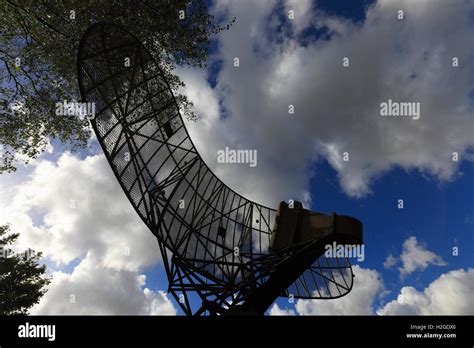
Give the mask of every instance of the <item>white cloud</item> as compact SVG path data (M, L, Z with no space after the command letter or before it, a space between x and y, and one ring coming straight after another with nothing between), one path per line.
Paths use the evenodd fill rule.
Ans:
M287 316L292 315L292 316L296 315L296 313L294 309L290 309L286 307L284 309L279 307L280 306L276 303L270 308L269 313L269 315L274 316Z
M398 298L376 309L375 301L387 295L387 291L384 287L380 274L374 270L360 268L357 264L353 269L356 276L353 290L347 295L339 299L331 300L298 300L295 306L296 314L301 315L370 315L374 314L381 315L472 315L474 311L474 272L474 268L454 270L441 275L426 287L423 291L419 291L413 287L409 286L401 288ZM295 313L292 308L281 308L276 304L270 309L270 315L294 315Z
M369 315L374 314L374 302L377 297L381 295L384 289L383 281L379 273L375 270L361 268L356 264L353 269L355 275L353 288L349 294L341 298L332 300L298 300L296 304L296 310L299 315Z
M408 286L401 289L397 299L375 309L376 300L384 297L387 293L380 275L376 270L364 269L356 265L353 270L356 275L353 290L347 295L339 299L331 300L298 300L295 307L297 315L370 315L374 314L381 315L472 315L474 310L474 299L472 295L474 290L474 269L470 267L467 271L463 269L455 270L443 274L426 287L423 291L419 291L413 287ZM274 305L270 311L270 315L292 315L292 309L281 309L278 305Z
M156 239L138 216L124 194L103 155L87 156L82 160L68 153L63 153L56 163L40 158L30 166L28 177L22 176L8 192L11 199L2 201L2 223L10 222L12 231L20 233L17 246L20 250L30 247L37 251L42 251L53 279L40 303L32 308L33 314L176 314L176 309L162 290L155 291L145 288L145 276L139 273L146 267L155 264L161 259ZM54 271L74 260L79 260L78 264L70 274L63 271ZM75 303L70 303L70 294L75 296Z
M178 73L187 85L184 92L194 104L200 118L199 122L186 122L186 126L199 152L205 161L222 181L238 192L254 200L275 208L281 200L295 199L303 201L309 180L305 172L306 165L287 153L275 153L273 146L267 146L259 141L286 142L286 138L277 133L273 134L272 124L264 125L262 117L270 112L265 104L272 101L261 97L261 73L256 74L255 68L271 71L273 63L267 65L262 58L257 62L254 52L256 48L272 53L268 46L265 35L261 35L265 30L264 18L270 15L276 2L269 1L253 2L229 2L216 2L215 12L222 13L229 11L230 16L237 16L237 20L230 30L222 33L220 43L221 49L215 58L224 59L224 67L217 79L217 86L214 90L209 86L206 73L195 69L180 69ZM216 155L218 150L227 146L231 148L256 149L258 156L258 165L253 168L245 164L217 164ZM228 113L226 118L222 119L219 107L220 103ZM233 57L239 57L241 67L233 68ZM282 172L291 179L282 184ZM287 161L280 161L283 156L287 156ZM241 106L247 110L241 111ZM288 104L285 108L287 114Z
M387 269L391 269L397 262L397 258L395 257L391 254L389 254L383 264L384 268Z
M418 244L416 237L412 236L404 241L402 254L400 256L400 260L403 266L399 267L400 275L402 278L412 273L417 270L424 270L430 265L443 266L447 264L442 258L431 251L427 250L425 246Z
M89 252L95 252L104 266L120 269L137 270L156 263L160 259L156 240L135 212L119 185L103 155L89 156L82 160L68 153L64 153L56 163L45 160L39 160L28 178L16 186L12 199L3 209L5 221L11 223L13 231L20 233L19 247L31 247L39 251L59 265L66 264L77 258L81 258Z
M192 130L191 134L204 158L224 181L252 199L274 206L282 199L296 198L301 200L312 176L309 164L321 157L326 158L336 171L342 188L350 196L361 197L370 193L372 180L396 166L409 170L414 169L442 180L454 180L459 163L451 160L452 152L457 151L463 159L473 160L467 150L474 145L472 134L474 124L468 94L473 83L474 66L466 63L473 60L474 45L468 13L474 10L474 3L458 1L448 4L428 0L395 2L383 0L370 7L364 23L355 24L345 19L319 15L314 25L325 26L334 34L330 40L310 42L303 46L293 37L284 33L266 35L267 28L278 28L273 13L276 2L217 1L214 12L238 17L232 29L221 34L216 58L223 62L215 90L210 88L204 73L182 73L191 99L196 104L210 100L210 109L198 107L203 121L189 126ZM258 168L215 164L216 150L228 146L258 149ZM421 102L421 119L382 118L379 114L380 103L389 99ZM228 114L227 118L220 120L216 113L219 101ZM405 9L405 21L396 21L396 10ZM460 58L461 65L457 68L450 66L453 55ZM342 57L350 57L350 68L342 68ZM240 68L233 67L234 56L240 58ZM289 104L295 105L295 115L288 115ZM342 152L349 152L349 161L341 161Z
M454 270L442 275L431 283L423 291L419 291L412 287L403 287L400 292L396 300L391 301L377 311L378 315L449 315L453 314L458 315L474 315L474 301L473 297L474 285L474 269L470 267L467 271L463 269Z
M285 0L285 7L286 17L289 18L289 11L293 11L294 19L291 19L290 22L294 28L297 34L307 28L310 23L313 16L312 14L313 6L314 1L310 0Z
M39 303L32 308L31 313L46 315L52 314L59 315L69 315L73 314L84 315L176 315L176 309L163 291L154 292L147 288L143 288L146 280L145 276L134 271L113 269L104 267L99 258L90 253L74 268L72 273L55 272L51 283L48 287L48 291L41 299Z

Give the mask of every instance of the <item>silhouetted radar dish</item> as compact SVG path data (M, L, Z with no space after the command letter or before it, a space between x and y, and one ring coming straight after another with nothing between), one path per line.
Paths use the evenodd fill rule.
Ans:
M357 219L334 214L326 215L305 210L297 201L293 209L282 201L277 211L254 202L238 194L217 178L199 155L186 129L173 93L158 63L140 41L124 29L112 24L97 23L89 27L80 43L78 55L78 81L83 102L95 103L96 116L90 120L96 136L115 175L134 208L151 231L156 236L169 282L169 290L186 314L263 313L278 296L291 296L296 298L331 299L343 296L351 290L353 283L352 268L347 258L324 258L324 245L337 241L343 243L362 243L362 225ZM200 302L193 300L199 296Z

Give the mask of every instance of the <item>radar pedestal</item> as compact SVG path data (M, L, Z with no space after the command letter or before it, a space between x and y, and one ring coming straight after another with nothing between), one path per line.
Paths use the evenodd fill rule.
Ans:
M349 216L339 215L335 213L328 215L304 209L300 202L294 202L293 206L289 206L286 202L280 202L278 209L270 242L270 248L271 254L288 254L284 259L276 264L270 265L273 269L267 281L258 288L249 292L244 303L236 307L226 314L263 314L278 297L309 267L325 252L325 246L334 242L343 245L349 244L353 245L362 244L362 224L359 220Z
M305 243L316 241L328 236L332 236L336 242L343 244L362 244L362 224L359 220L349 216L339 215L333 212L331 215L311 211L303 208L302 203L296 202L291 206L285 202L280 202L277 212L272 232L270 243L270 251L276 252L301 245Z

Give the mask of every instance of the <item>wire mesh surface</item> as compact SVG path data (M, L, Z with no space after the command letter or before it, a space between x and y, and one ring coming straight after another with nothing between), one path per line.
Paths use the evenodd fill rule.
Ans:
M201 299L220 301L222 306L229 306L245 299L245 290L257 286L266 280L273 267L286 258L288 253L270 254L268 248L276 211L251 201L235 192L218 179L201 158L191 140L181 117L177 103L160 67L143 45L133 36L118 26L100 23L92 25L82 37L78 55L78 73L82 101L95 103L96 114L91 122L105 155L124 191L137 212L158 240L170 284L169 290L176 297L189 291L197 292ZM282 296L292 295L301 298L333 298L345 295L352 287L353 275L348 259L327 259L321 256ZM186 298L185 304L180 303L187 314L192 312Z

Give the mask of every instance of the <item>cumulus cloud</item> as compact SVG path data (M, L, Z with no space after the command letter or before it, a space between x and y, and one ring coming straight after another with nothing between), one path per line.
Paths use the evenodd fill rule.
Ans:
M280 122L278 113L274 113L274 117L270 124L266 124L268 115L275 109L266 104L274 102L262 95L261 85L263 76L257 70L262 69L270 73L274 63L266 57L256 58L254 50L272 53L265 36L266 24L264 19L270 15L276 3L275 1L241 2L224 1L215 3L214 13L228 13L239 18L230 31L222 32L219 44L220 48L214 59L223 61L223 68L217 77L217 84L215 88L210 87L207 72L194 69L181 69L178 73L187 85L184 92L195 105L195 110L200 117L199 122L185 122L191 137L204 160L214 171L222 181L238 192L252 199L275 208L280 200L297 199L303 202L309 181L305 170L308 163L302 163L296 154L299 148L293 148L293 141L287 140L295 134L289 131L288 137L284 137L273 129L272 123L276 124ZM257 149L258 163L256 167L251 167L247 164L217 164L217 150L227 147L238 149ZM235 57L239 58L240 64L239 68L234 68L233 63ZM287 145L288 149L279 154L276 150ZM288 104L283 108L283 116L288 115ZM279 147L275 147L273 143L280 143ZM282 174L286 180L282 184Z
M103 155L87 156L82 160L68 153L64 153L57 162L39 160L27 180L17 185L13 198L3 209L5 222L11 222L12 230L20 233L19 247L30 247L42 251L44 255L59 265L63 265L84 256L91 251L98 255L103 265L120 269L137 270L155 263L159 261L159 255L155 238L134 211L115 178Z
M48 288L48 292L43 296L38 304L33 307L31 314L47 315L51 314L60 315L100 315L176 315L176 309L163 291L154 292L147 288L144 288L146 277L133 271L107 268L102 265L98 257L91 253L90 253L75 267L72 273L57 272L53 273L52 281Z
M284 308L280 308L278 304L276 303L270 308L269 313L272 316L287 316L292 315L292 316L296 315L296 314L295 310L290 308L290 309L286 307Z
M301 315L370 315L374 314L381 315L472 315L474 308L474 299L472 295L474 288L474 268L465 269L454 270L441 275L424 289L420 291L410 286L403 287L396 299L380 306L376 305L377 301L387 295L381 276L376 270L364 269L357 265L353 267L356 276L353 290L347 295L339 299L331 300L298 300L295 306L296 314ZM280 308L276 303L270 310L270 315L295 315L292 308Z
M470 268L467 270L461 269L451 271L442 275L426 287L423 291L419 291L412 287L403 287L400 292L396 300L391 301L377 311L378 315L474 315L474 309L473 295L474 287L474 269Z
M275 303L269 312L270 315L368 315L376 314L381 315L472 315L474 308L474 299L472 295L474 288L474 268L454 270L441 275L424 289L420 291L410 286L403 287L396 299L383 305L377 306L377 300L387 295L381 276L376 270L364 269L357 265L353 268L356 276L353 290L347 296L333 300L298 300L295 306L295 311L291 308L281 308Z
M402 278L412 273L417 270L424 270L430 265L443 266L448 265L442 258L431 251L427 250L423 244L419 244L416 237L412 236L404 241L402 254L400 256L400 260L403 266L399 267L400 275Z
M304 46L297 35L276 31L286 29L274 14L277 2L268 1L256 2L231 1L217 2L213 12L223 15L236 16L237 20L231 31L222 32L214 59L222 62L222 68L215 77L216 85L211 89L206 72L181 72L191 100L196 104L202 121L189 126L204 158L226 183L252 198L273 206L281 199L302 198L312 176L311 163L322 157L336 170L342 189L351 197L361 197L370 193L373 180L396 166L430 175L440 180L453 180L460 162L452 161L452 152L458 152L461 159L473 160L468 150L474 145L472 134L474 123L469 92L473 84L474 66L467 63L474 59L473 31L468 14L474 10L474 3L459 1L447 3L422 0L416 2L381 0L367 10L365 22L357 23L319 13L315 23L297 22L304 26L327 29L330 40L304 39ZM258 166L254 169L244 165L216 165L216 151L225 146L258 149ZM421 106L421 119L380 117L380 104L389 99L396 101L419 102ZM405 9L405 19L401 22L395 17L400 8ZM451 65L454 55L462 62L456 69ZM351 60L348 69L341 66L344 56ZM295 114L289 114L289 105L294 105ZM232 63L237 56L240 62L239 68ZM349 153L349 161L342 160L344 152ZM281 11L286 11L291 4L287 2ZM267 34L267 28L275 29L273 33ZM297 6L305 7L307 1Z
M395 265L397 261L396 257L395 257L391 254L389 254L383 264L384 268L386 269L390 269Z
M161 260L156 239L137 215L121 189L103 155L93 155L81 159L69 153L63 153L57 162L39 159L32 164L29 175L16 182L9 192L11 200L1 202L2 218L0 223L10 222L12 231L20 233L16 247L20 250L30 247L37 251L42 251L52 277L52 281L45 296L32 309L32 314L176 314L176 310L164 292L151 290L145 287L146 277L139 272ZM79 262L70 273L61 270L72 261ZM76 303L70 303L72 295Z
M291 25L295 28L296 33L299 33L308 27L311 21L314 1L310 0L286 0L285 4L286 15L290 20ZM292 17L290 19L290 12Z
M298 300L296 304L296 310L299 315L369 315L374 314L374 302L377 297L382 294L384 288L383 281L379 273L375 270L361 268L356 264L353 269L355 275L353 288L351 292L345 296L339 299L329 300Z

